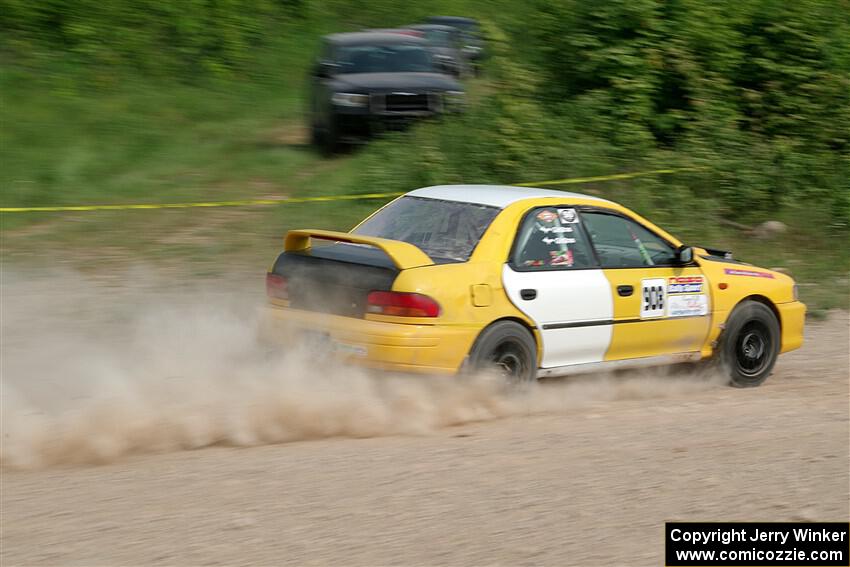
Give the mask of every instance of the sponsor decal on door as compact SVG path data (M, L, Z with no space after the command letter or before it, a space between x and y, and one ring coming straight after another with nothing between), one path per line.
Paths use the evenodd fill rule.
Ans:
M667 317L671 318L682 317L704 316L708 314L708 298L704 292L705 284L704 276L674 276L666 278L643 279L641 283L642 289L640 319Z
M640 318L648 318L662 317L665 315L666 303L666 281L663 277L653 279L645 279L641 281L642 294L641 295L641 305Z
M667 317L673 317L707 316L708 311L708 298L703 292L705 281L702 275L697 276L674 276L668 278L667 287L668 298L667 303Z
M667 293L672 294L701 293L703 288L704 280L703 276L673 276L668 278L667 289Z
M668 317L680 317L703 316L708 313L708 307L707 296L703 294L684 294L680 295L672 295L668 296Z

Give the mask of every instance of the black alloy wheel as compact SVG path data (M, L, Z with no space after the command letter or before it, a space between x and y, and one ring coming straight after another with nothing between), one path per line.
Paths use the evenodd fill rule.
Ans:
M724 369L728 373L731 385L738 387L753 387L762 384L771 373L779 353L781 336L779 323L773 311L765 304L751 300L745 300L734 309L726 323L721 340L720 353Z
M514 321L498 321L485 329L479 336L475 343L469 356L469 367L474 371L494 372L508 384L517 384L533 382L536 378L537 372L537 348L534 338L529 330L521 324Z

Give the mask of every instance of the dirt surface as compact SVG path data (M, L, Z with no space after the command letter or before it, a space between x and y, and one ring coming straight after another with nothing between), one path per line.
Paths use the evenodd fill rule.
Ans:
M848 406L848 313L834 312L827 321L809 323L805 348L781 357L774 374L762 388L742 390L713 385L679 389L671 382L626 378L611 390L599 389L591 380L544 384L535 396L552 402L506 413L501 419L451 419L460 426L426 428L421 435L397 434L360 439L331 438L249 447L216 446L190 451L127 455L101 466L59 464L31 470L2 470L2 565L201 565L224 564L369 565L662 565L664 520L848 520L850 474ZM583 398L584 403L568 404L569 397Z

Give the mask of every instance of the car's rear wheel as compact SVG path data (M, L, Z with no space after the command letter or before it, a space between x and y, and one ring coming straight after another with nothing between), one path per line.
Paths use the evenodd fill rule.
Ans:
M723 335L720 355L722 366L729 376L731 385L738 387L754 387L763 383L771 373L779 353L780 343L780 329L778 320L772 310L767 306L756 301L748 300L738 305L733 311L726 323Z
M509 384L527 383L536 379L537 371L537 353L536 344L532 335L524 326L513 321L501 321L493 324L485 329L477 339L469 357L469 366L472 371L492 372L502 377Z

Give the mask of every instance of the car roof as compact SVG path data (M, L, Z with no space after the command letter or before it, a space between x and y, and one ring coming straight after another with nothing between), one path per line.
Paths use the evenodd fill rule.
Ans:
M457 28L449 25L443 24L417 24L409 26L409 29L423 31L439 31L454 32L458 32Z
M473 24L478 25L477 20L471 18L455 16L434 16L426 18L426 21L431 22L446 22L468 24Z
M324 37L328 41L338 45L367 45L374 44L378 45L387 44L428 44L425 40L419 37L402 33L394 32L352 32L332 34Z
M415 37L419 37L418 31L411 26L405 26L407 27L391 28L378 28L363 30L364 32L373 33L382 33L403 34L410 35Z
M582 199L596 201L603 203L611 203L610 201L594 196L570 192L537 188L500 185L442 185L417 189L406 194L408 196L471 203L503 208L516 202L529 199L541 198Z

